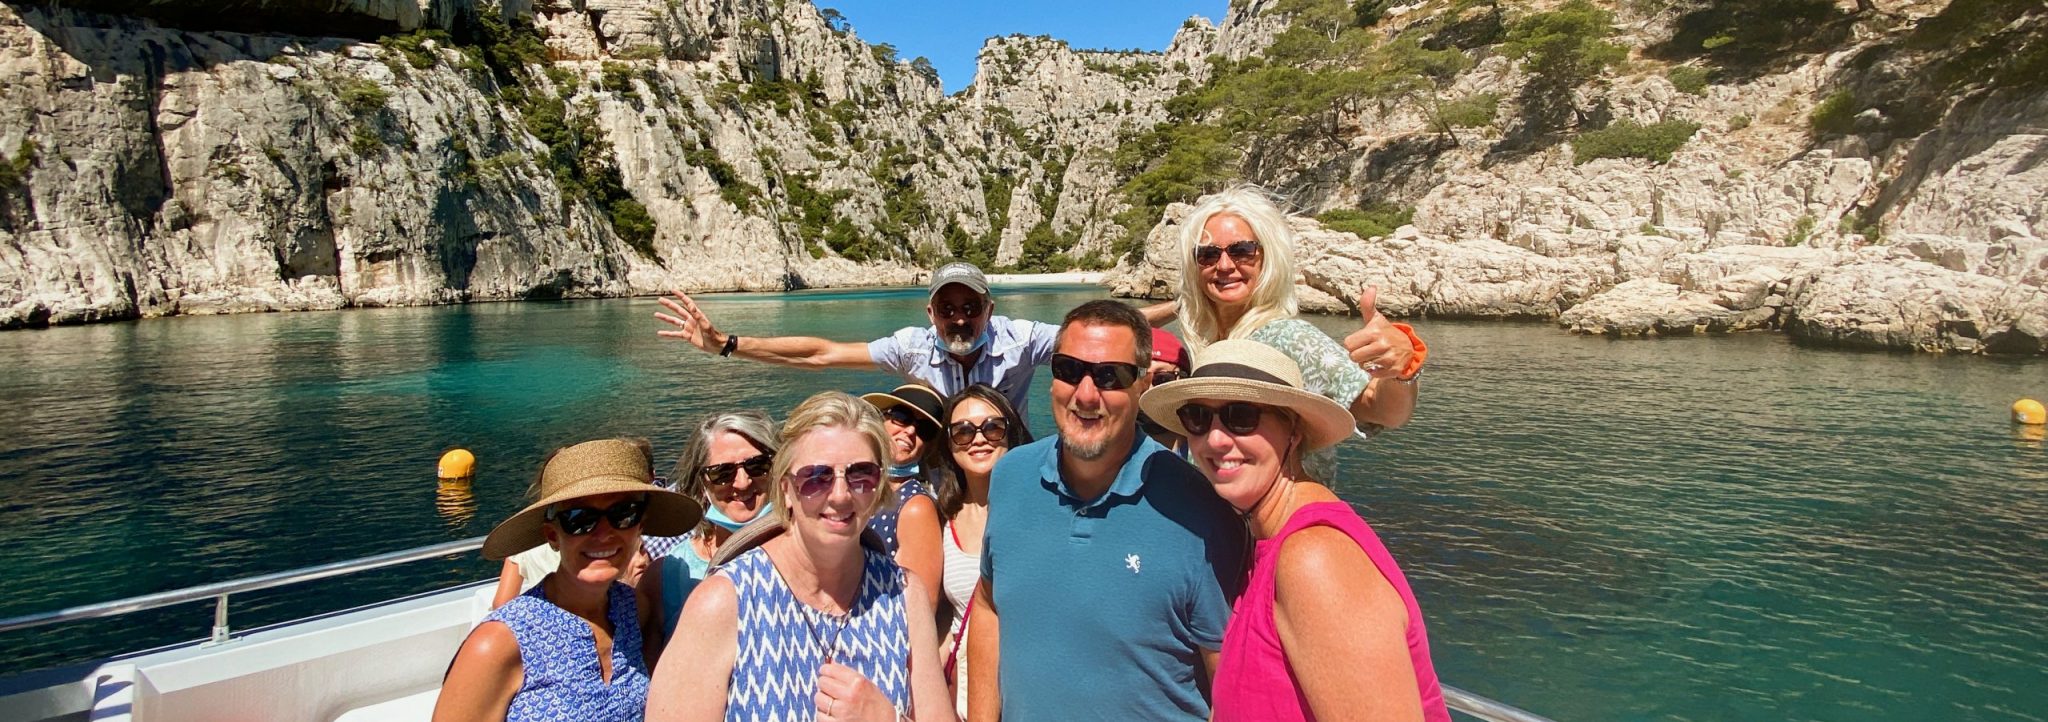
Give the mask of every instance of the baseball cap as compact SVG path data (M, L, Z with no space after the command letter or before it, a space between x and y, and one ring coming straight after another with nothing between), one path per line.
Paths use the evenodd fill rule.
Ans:
M988 296L988 287L986 278L982 271L971 263L963 262L952 262L942 266L933 272L929 287L928 300L946 285L955 284L962 285L984 296Z

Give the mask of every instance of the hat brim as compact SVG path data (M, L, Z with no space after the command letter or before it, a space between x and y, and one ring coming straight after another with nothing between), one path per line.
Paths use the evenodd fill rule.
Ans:
M487 537L481 551L487 560L498 561L544 543L542 528L544 511L552 505L580 498L615 493L643 493L648 495L648 508L639 527L643 535L666 536L680 535L694 528L702 518L703 508L697 501L679 493L662 489L635 477L619 475L605 475L582 479L547 497L534 502L496 526Z
M862 395L860 398L873 406L879 411L885 411L894 406L904 406L930 422L935 426L943 429L945 424L929 411L907 400L885 392L875 392Z
M1183 437L1190 436L1179 417L1178 410L1189 401L1240 401L1288 409L1297 415L1306 429L1307 451L1333 446L1350 437L1355 431L1355 421L1347 409L1326 397L1282 384L1245 379L1220 377L1195 377L1175 380L1149 389L1140 398L1140 407L1153 421Z

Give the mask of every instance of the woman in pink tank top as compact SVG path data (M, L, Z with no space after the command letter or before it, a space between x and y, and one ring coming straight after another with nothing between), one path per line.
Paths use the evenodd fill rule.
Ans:
M1301 475L1302 453L1331 446L1352 435L1351 413L1333 401L1304 390L1299 368L1287 355L1253 340L1225 340L1200 351L1191 376L1153 388L1139 399L1145 414L1189 439L1190 456L1221 496L1244 515L1257 544L1249 580L1226 629L1213 687L1214 721L1348 719L1450 721L1430 658L1422 614L1398 565L1365 521L1324 485Z

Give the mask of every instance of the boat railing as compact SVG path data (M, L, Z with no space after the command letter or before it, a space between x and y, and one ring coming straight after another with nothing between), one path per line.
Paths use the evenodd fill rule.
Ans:
M383 568L475 550L483 546L484 536L378 555L127 598L108 602L65 608L47 612L0 619L0 633L66 622L109 617L211 598L215 600L215 618L209 644L225 643L230 638L229 615L229 595L262 590Z
M229 595L262 590L389 567L476 550L483 546L484 536L389 553L267 574L39 613L0 619L0 633L74 621L112 617L145 610L209 599L215 600L215 619L208 645L230 641ZM1440 685L1448 708L1490 722L1553 722L1546 718L1449 685Z

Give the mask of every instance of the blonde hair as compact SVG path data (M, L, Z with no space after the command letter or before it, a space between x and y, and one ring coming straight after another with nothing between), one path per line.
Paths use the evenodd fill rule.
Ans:
M1295 236L1287 222L1287 216L1272 194L1254 185L1240 184L1200 199L1179 230L1183 270L1180 283L1181 307L1178 317L1185 332L1183 340L1191 357L1200 353L1208 344L1227 339L1243 339L1270 322L1299 315L1295 284ZM1206 223L1217 215L1232 215L1245 221L1262 247L1260 269L1248 308L1231 329L1221 329L1220 314L1203 290L1200 270L1193 262L1193 256L1207 238Z
M840 391L825 391L809 397L792 410L779 435L779 449L771 465L769 498L774 502L773 515L786 529L790 523L796 500L789 498L783 481L795 462L797 441L814 431L827 428L851 429L865 437L873 462L884 467L884 482L890 443L879 412L867 402ZM884 483L878 487L867 513L871 516L893 503L894 497L888 484Z

